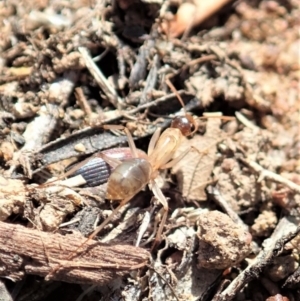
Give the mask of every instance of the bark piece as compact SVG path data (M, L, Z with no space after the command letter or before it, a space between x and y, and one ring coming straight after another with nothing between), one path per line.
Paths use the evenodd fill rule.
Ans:
M66 260L67 257L74 252L85 240L83 236L74 234L65 236L47 233L17 225L0 222L0 276L8 277L16 281L21 279L26 274L31 274L40 276L72 283L104 285L117 277L124 275L131 270L144 266L147 262L150 255L146 250L128 245L111 245L101 244L93 240L89 242L83 247L83 251L71 260ZM60 268L54 272L59 266L61 264Z

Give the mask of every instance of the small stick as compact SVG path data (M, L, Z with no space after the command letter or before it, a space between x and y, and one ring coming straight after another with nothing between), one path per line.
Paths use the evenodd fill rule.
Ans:
M148 265L148 268L153 270L165 283L169 288L173 295L177 301L181 301L180 300L176 293L174 289L168 281L153 267Z
M240 158L240 160L251 168L257 173L259 174L258 182L261 182L264 178L275 181L276 182L282 184L286 186L292 190L298 193L300 193L300 186L286 178L285 178L280 175L268 170L263 168L262 166L255 162L247 158L247 159Z
M235 223L240 225L245 228L245 230L249 231L248 227L242 220L239 216L232 208L228 202L224 199L221 193L216 187L210 186L207 189L209 194L213 197L216 202L228 215Z
M128 245L107 245L92 241L87 242L86 251L82 253L82 256L74 258L70 261L65 259L66 255L73 252L87 240L80 235L73 234L64 236L59 234L47 233L17 225L0 222L0 276L5 277L9 277L17 281L21 279L27 274L39 275L43 277L47 276L53 280L59 280L72 283L87 284L94 284L103 285L113 280L117 276L123 276L131 270L145 266L150 256L149 252L143 249ZM53 269L60 263L60 269L55 273L51 273Z
M115 108L119 109L119 107L123 104L123 100L119 97L117 93L114 89L110 84L101 71L95 63L89 54L87 49L84 47L79 47L78 49L81 54L87 68L93 76L100 87L103 91L107 97L107 98Z
M27 124L25 132L22 134L25 139L25 143L21 150L15 153L12 161L13 163L8 171L5 173L7 177L10 177L15 170L19 165L22 165L26 174L28 178L32 178L32 171L29 162L29 155L33 153L35 149L39 149L42 146L44 142L48 140L56 126L58 121L58 106L51 104L46 105L48 106L41 106L39 113L31 122Z
M148 102L149 101L149 97L148 95L155 87L157 82L158 70L160 66L159 58L160 57L156 54L153 59L152 67L151 68L147 77L145 86L142 93L140 100L140 104L143 104Z
M80 107L86 115L88 115L87 116L89 120L92 114L92 110L85 96L81 87L77 87L76 89L75 87L75 95L78 103Z
M256 131L259 131L260 130L259 127L258 127L249 120L242 114L239 112L235 112L235 115L236 117L244 126Z
M264 268L272 263L275 257L278 257L284 250L284 245L300 233L300 227L296 218L289 216L291 217L284 217L280 220L271 236L269 237L263 242L261 251L255 257L249 264L222 292L218 292L212 299L212 301L230 301L236 296L237 292L239 292L252 280L259 277Z
M157 106L160 103L166 102L168 100L172 98L178 94L183 94L186 92L183 90L179 90L181 91L177 91L177 94L173 93L166 95L165 95L150 102L145 103L133 109L126 112L127 115L132 115L144 109L146 109Z
M209 55L202 56L198 58L192 60L186 63L185 67L192 66L198 64L202 64L202 63L217 59L217 56L213 54Z

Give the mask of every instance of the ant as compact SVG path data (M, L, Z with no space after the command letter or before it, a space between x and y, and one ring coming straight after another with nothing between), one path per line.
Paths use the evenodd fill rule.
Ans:
M96 237L99 232L110 222L123 206L127 203L140 191L147 185L157 199L162 204L164 211L163 216L152 247L152 251L161 239L161 235L166 221L169 209L168 202L156 181L158 175L160 170L169 169L178 163L192 148L199 152L197 148L193 147L189 147L174 159L172 159L175 153L181 145L183 138L191 135L197 131L198 127L192 115L188 114L184 109L185 114L184 116L178 116L174 117L169 128L167 128L161 135L161 128L157 128L152 137L148 146L147 156L141 158L136 147L132 136L130 132L126 127L118 126L104 126L108 129L114 128L123 129L127 135L129 147L133 158L122 161L106 155L105 153L99 153L97 156L101 158L114 169L108 179L106 195L106 199L117 201L121 201L106 220L102 222L87 239L84 243ZM184 108L183 102L179 95L179 100ZM224 116L227 121L233 118Z
M162 232L168 215L169 207L167 200L159 187L156 180L160 170L169 169L179 162L188 153L192 147L188 148L177 157L172 159L175 153L180 146L184 137L190 136L199 129L192 115L188 114L185 109L184 104L180 96L178 98L184 110L184 116L177 116L172 119L171 126L161 133L161 128L157 128L152 137L148 146L147 155L141 156L139 151L136 147L132 136L130 132L126 127L114 125L104 126L105 129L123 129L127 136L130 150L132 157L121 161L120 158L113 158L107 153L103 152L96 154L114 169L108 178L106 195L106 199L121 202L113 211L76 250L67 256L67 260L71 260L87 242L95 238L100 231L110 222L123 206L127 203L140 191L147 185L159 202L162 204L164 212L151 250L155 248L161 239ZM61 267L58 265L51 274L55 273ZM227 120L232 118L227 116Z
M180 161L190 150L189 148L176 158L172 159L176 151L180 146L183 137L191 135L196 127L192 115L186 114L186 116L178 116L173 119L170 128L167 128L161 135L161 129L159 128L155 131L150 141L146 158L140 158L133 139L128 129L124 128L132 155L132 159L128 159L122 162L116 159L110 157L103 153L97 155L114 168L108 180L107 184L106 199L121 201L119 205L103 223L97 227L87 240L93 239L113 218L124 205L128 202L141 190L148 184L149 188L164 208L164 213L158 230L156 236L154 246L159 242L166 220L169 209L168 203L156 181L159 171L170 168Z
M124 161L111 157L104 153L96 154L101 158L113 168L114 168L108 180L106 195L106 199L121 201L119 205L115 208L108 218L99 225L94 231L78 248L67 257L67 260L71 260L86 243L94 238L113 218L123 206L127 203L140 191L148 184L150 189L163 207L164 211L160 225L157 231L155 240L152 249L152 251L159 241L166 221L169 209L167 200L158 185L156 179L160 170L171 168L185 156L191 150L189 148L176 158L172 159L176 151L179 147L184 136L188 136L194 133L198 129L193 118L190 114L185 113L185 116L176 116L173 120L169 129L168 127L161 135L161 128L157 128L152 137L149 144L147 155L141 158L139 151L136 147L132 136L130 132L126 127L118 126L103 126L107 129L124 129L128 139L128 143L133 157ZM54 273L60 268L59 264L50 274Z

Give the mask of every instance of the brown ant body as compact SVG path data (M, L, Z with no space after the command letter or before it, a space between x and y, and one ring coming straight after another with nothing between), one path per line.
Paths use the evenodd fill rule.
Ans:
M197 131L196 123L193 117L185 112L185 116L178 116L173 119L170 128L167 128L161 135L161 129L159 128L155 131L149 143L147 155L141 157L140 152L136 147L133 139L128 129L123 127L113 126L103 126L107 129L124 129L127 136L132 158L123 160L117 159L110 156L104 152L98 153L97 156L101 158L112 167L112 172L108 179L106 195L106 199L121 202L113 211L76 250L67 257L67 260L71 260L86 243L91 240L110 222L123 206L127 203L140 191L147 185L153 193L157 200L162 204L164 211L159 227L157 231L155 240L152 248L154 248L160 240L163 229L167 218L169 207L167 200L159 187L157 183L157 177L160 170L171 168L183 158L190 150L190 148L186 149L181 155L174 159L172 159L175 153L181 145L183 138L188 136ZM55 273L60 267L59 264L51 273ZM184 109L183 100L179 99ZM231 121L231 117L224 118Z
M95 229L95 231L89 236L88 240L93 239L112 219L122 206L123 206L148 184L150 189L158 200L163 206L164 212L156 237L156 242L159 241L167 216L169 207L166 199L156 181L159 170L167 169L173 166L179 161L188 153L189 148L178 157L172 160L175 153L181 144L183 136L191 135L194 124L190 122L194 120L188 114L187 116L175 117L170 128L167 128L160 136L160 127L156 130L151 139L148 148L148 158L139 158L133 139L128 129L124 128L127 135L129 144L132 154L132 159L125 160L124 162L111 158L104 154L99 154L106 162L114 168L113 172L108 179L106 198L112 200L116 200L121 201L119 205L103 223Z
M119 205L101 225L99 225L89 237L73 252L66 259L71 260L86 243L94 238L113 218L124 205L128 202L141 190L148 184L150 189L158 200L163 205L164 213L160 225L158 229L153 247L160 241L161 234L166 221L169 208L167 201L156 181L159 171L165 169L170 168L178 162L188 153L189 149L183 152L179 157L172 159L176 151L181 144L183 137L192 134L196 129L193 118L186 113L186 116L174 118L170 128L168 128L160 135L161 130L159 127L153 135L148 146L148 155L143 158L139 158L139 150L137 150L132 137L128 129L124 128L125 133L127 134L129 146L132 153L132 159L128 159L122 162L103 153L96 154L114 168L108 180L106 198L112 200L117 200L121 201ZM48 276L56 272L62 265L58 265ZM195 129L193 132L193 126Z

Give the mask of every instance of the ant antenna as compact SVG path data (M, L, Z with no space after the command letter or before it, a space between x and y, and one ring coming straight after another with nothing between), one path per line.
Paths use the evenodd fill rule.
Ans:
M166 81L166 83L172 92L175 94L179 101L183 109L185 114L187 114L183 100L177 90L171 82L168 76L165 81Z
M187 113L183 100L177 90L171 82L169 78L167 76L166 81L166 83L174 94L175 94L183 109L185 114L185 119L182 117L175 117L172 123L171 127L175 127L180 129L185 136L189 136L194 134L198 130L198 126L195 121L195 120L191 114ZM189 130L187 130L187 127L189 127ZM191 128L193 128L192 132Z

